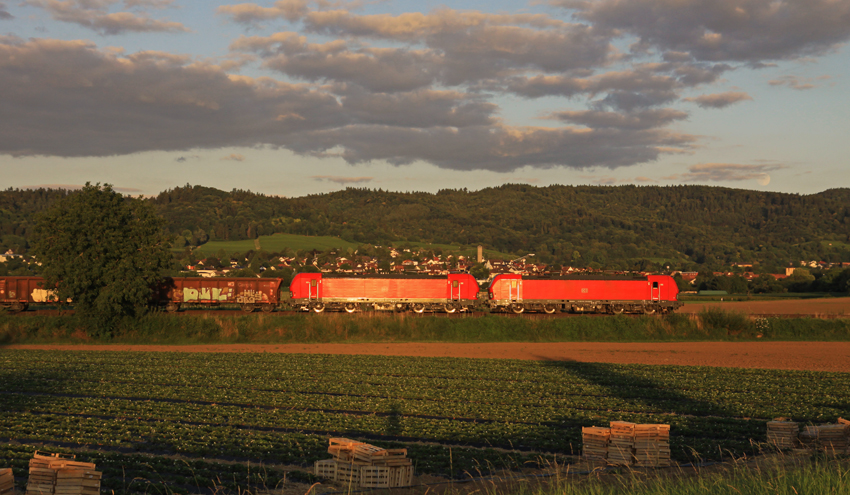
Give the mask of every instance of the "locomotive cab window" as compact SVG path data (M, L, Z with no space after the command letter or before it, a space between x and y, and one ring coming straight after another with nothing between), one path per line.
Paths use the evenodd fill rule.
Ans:
M659 287L658 282L653 282L652 284L652 288L655 289L657 289Z

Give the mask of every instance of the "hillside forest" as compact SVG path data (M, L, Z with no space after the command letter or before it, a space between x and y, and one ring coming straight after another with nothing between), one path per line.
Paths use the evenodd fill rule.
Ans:
M752 264L757 273L783 273L786 266L800 266L800 261L850 262L850 189L833 189L809 195L753 191L705 186L557 186L540 187L513 184L473 191L449 189L434 193L407 193L351 188L336 192L293 198L270 196L241 190L223 191L207 187L186 185L146 198L164 218L176 246L189 256L192 248L211 241L251 239L275 233L337 237L360 245L383 246L427 243L478 246L518 256L534 253L536 262L611 270L653 270L723 271L737 264ZM10 189L0 192L0 250L26 254L35 214L74 191L55 189Z

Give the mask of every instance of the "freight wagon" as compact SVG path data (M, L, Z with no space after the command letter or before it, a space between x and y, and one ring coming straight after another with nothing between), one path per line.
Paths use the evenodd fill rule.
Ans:
M7 309L12 312L17 312L24 311L32 304L54 304L58 303L55 290L46 290L43 277L11 276L5 277L0 277L0 306Z
M170 312L177 312L181 307L190 306L210 307L224 305L239 305L244 312L251 312L260 307L264 312L273 312L280 303L279 291L282 280L277 278L235 278L165 278L158 291L157 303Z
M319 273L300 273L295 276L290 286L291 305L305 311L343 310L350 313L365 309L392 311L402 311L411 310L417 313L437 311L451 313L468 310L477 302L479 287L473 276L465 273L455 273L442 277L381 276L361 277L331 276Z
M584 276L549 278L545 279L526 277L516 274L500 274L493 279L488 289L489 306L492 310L519 313L526 311L541 311L549 314L564 311L578 313L600 313L619 314L624 312L649 314L671 312L683 304L677 300L678 288L672 277L664 275L653 275L633 278L611 277L590 277Z

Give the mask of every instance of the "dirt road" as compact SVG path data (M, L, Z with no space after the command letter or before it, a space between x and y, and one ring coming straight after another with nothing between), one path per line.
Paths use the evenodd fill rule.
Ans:
M256 344L181 346L133 345L15 345L3 347L0 351L7 349L44 349L146 352L219 352L343 354L437 357L455 357L534 360L565 360L627 364L680 365L850 372L850 342L740 342L626 343L584 343L385 343L363 344Z

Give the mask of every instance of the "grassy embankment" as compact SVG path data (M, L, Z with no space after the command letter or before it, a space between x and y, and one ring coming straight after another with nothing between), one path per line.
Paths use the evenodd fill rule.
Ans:
M181 344L214 343L316 343L339 342L521 342L593 341L602 342L679 341L850 341L850 319L784 318L750 318L743 314L709 308L696 315L673 314L662 317L648 316L635 318L623 316L554 318L488 316L448 318L434 315L384 314L232 314L173 315L154 313L138 319L128 319L121 323L110 338L91 339L88 335L99 334L74 316L18 316L0 315L0 344L23 343L74 343L87 342Z
M650 472L634 472L558 478L549 483L535 485L523 482L508 483L508 487L489 488L482 486L484 495L638 495L782 495L823 494L850 494L850 462L846 459L816 457L810 458L788 458L781 455L755 462L736 462L709 468L679 468L658 473Z

